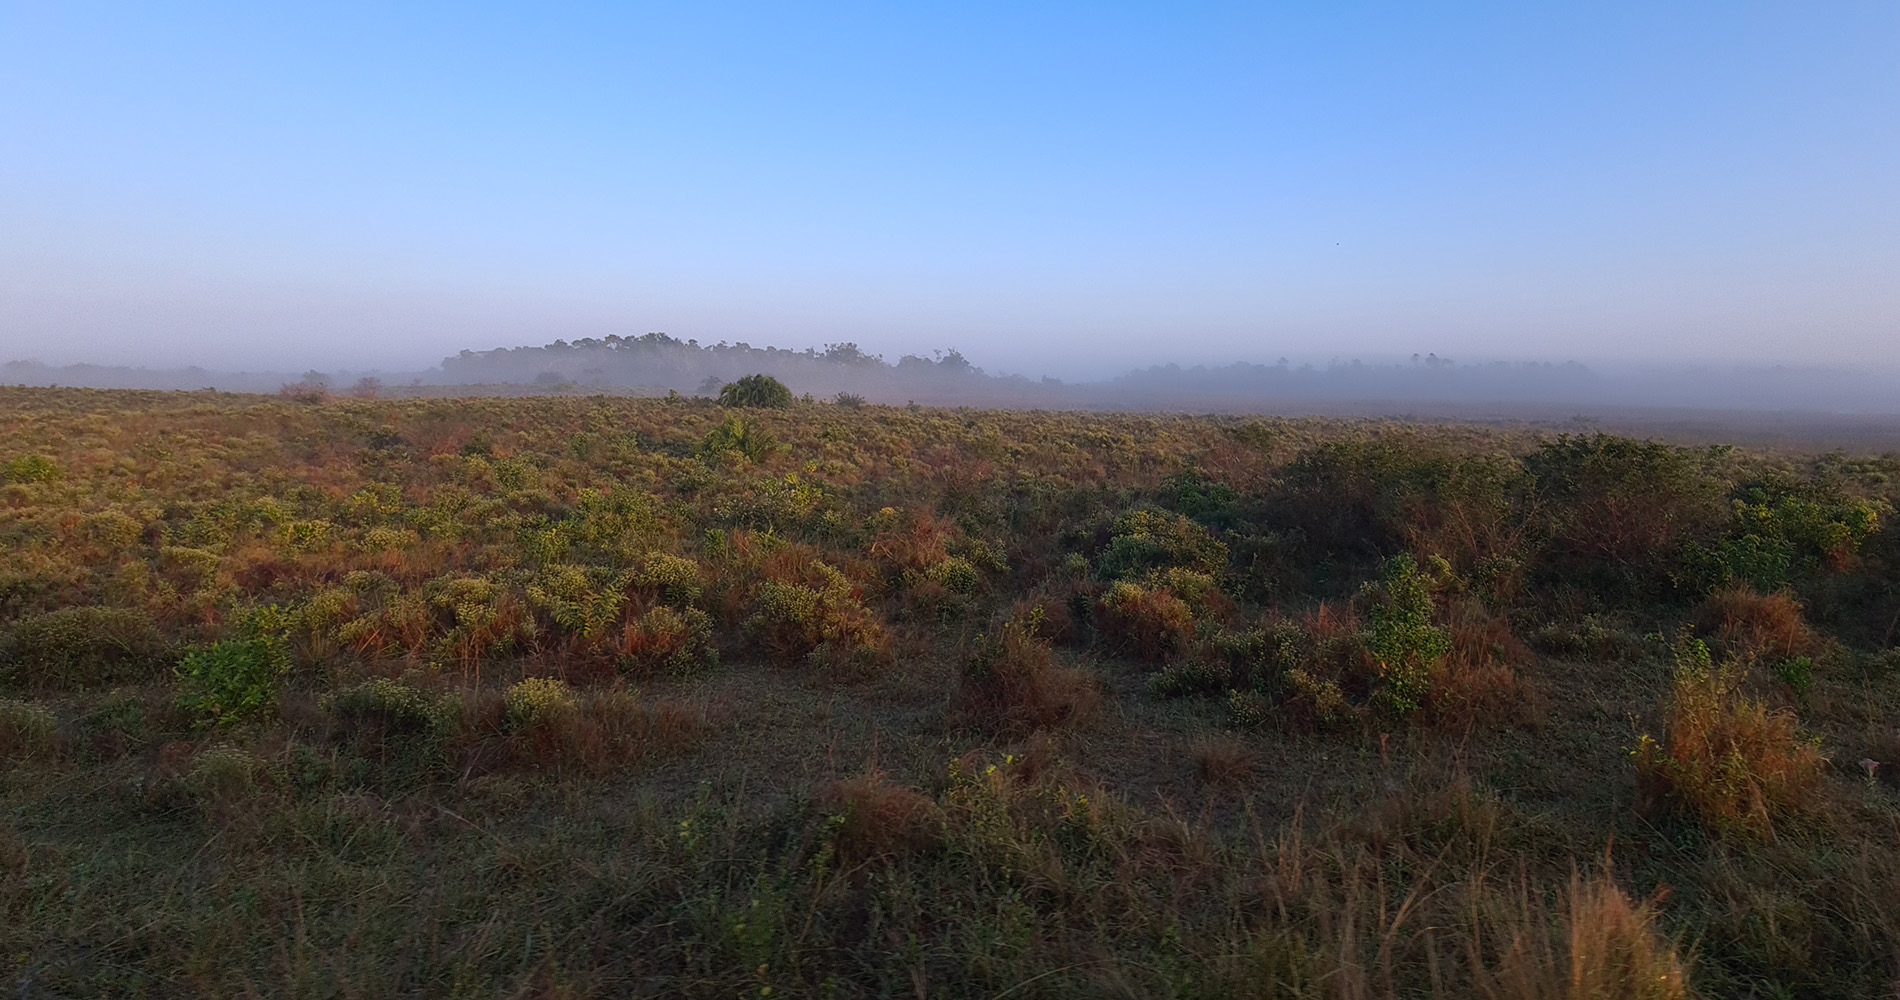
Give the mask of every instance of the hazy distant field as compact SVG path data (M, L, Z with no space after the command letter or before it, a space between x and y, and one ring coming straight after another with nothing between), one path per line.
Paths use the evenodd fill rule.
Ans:
M1501 412L1497 423L1021 412L796 402L786 409L599 396L373 399L0 388L0 953L19 996L489 996L1878 997L1900 991L1900 470L1891 426L1869 418L1567 417Z

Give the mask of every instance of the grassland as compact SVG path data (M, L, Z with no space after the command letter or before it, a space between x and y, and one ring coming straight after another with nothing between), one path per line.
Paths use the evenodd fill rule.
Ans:
M685 398L372 399L0 388L0 979L26 996L1876 997L1900 991L1900 551L1891 526L1900 458L1679 446L1621 437L1389 422L947 410L810 403L756 410Z

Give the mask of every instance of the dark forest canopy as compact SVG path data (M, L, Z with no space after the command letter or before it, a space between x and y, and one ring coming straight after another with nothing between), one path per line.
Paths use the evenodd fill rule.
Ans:
M474 384L564 381L585 385L640 387L683 390L718 389L718 385L752 373L771 374L805 392L830 392L917 383L947 387L985 374L955 349L938 352L934 360L907 354L892 364L850 342L800 350L726 342L705 346L657 332L631 338L612 335L600 339L558 340L546 345L462 352L441 362L446 381Z

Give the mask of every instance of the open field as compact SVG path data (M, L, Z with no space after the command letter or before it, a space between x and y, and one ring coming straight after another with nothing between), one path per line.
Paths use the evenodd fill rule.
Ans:
M1900 997L1900 456L1644 441L1512 424L987 411L800 403L782 410L627 397L335 399L0 387L0 982L23 996L1412 997Z

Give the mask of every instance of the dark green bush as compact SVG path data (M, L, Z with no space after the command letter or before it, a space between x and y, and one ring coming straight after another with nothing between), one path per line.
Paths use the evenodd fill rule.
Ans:
M282 678L289 672L290 660L284 641L271 635L245 639L223 640L189 652L181 660L175 671L184 684L183 704L211 724L242 720L274 708Z
M1549 547L1544 569L1549 576L1594 589L1602 596L1634 599L1674 590L1687 573L1688 546L1713 542L1726 522L1722 482L1704 467L1710 453L1597 433L1587 437L1562 436L1545 444L1524 459L1525 467L1535 476L1537 494L1546 512Z
M775 378L764 374L754 374L742 377L734 382L724 385L719 392L718 401L721 406L736 407L788 408L794 404L795 398L791 390Z
M1432 670L1452 649L1448 631L1432 623L1436 611L1430 581L1409 554L1390 559L1382 570L1382 583L1370 589L1377 599L1371 610L1371 625L1367 637L1367 647L1377 661L1381 682L1376 694L1382 704L1402 714L1421 709L1430 691Z

